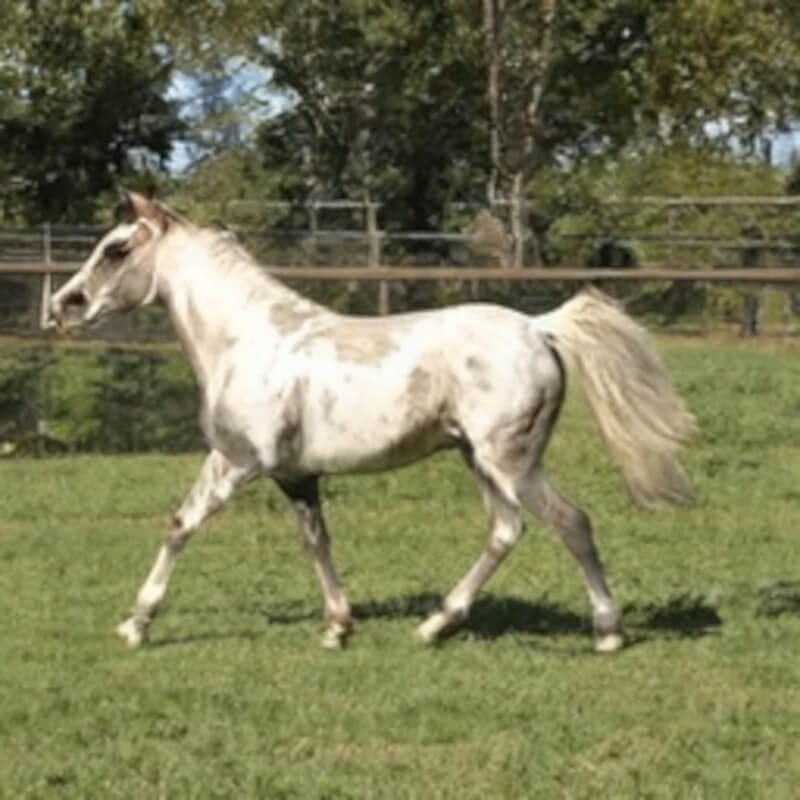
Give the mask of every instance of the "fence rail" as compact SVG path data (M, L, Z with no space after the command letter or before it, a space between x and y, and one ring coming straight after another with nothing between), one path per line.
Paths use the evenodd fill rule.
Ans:
M405 287L389 288L397 284L464 283L477 298L477 286L501 282L516 284L618 282L698 282L745 286L768 285L785 287L790 293L800 282L800 231L793 228L799 221L800 197L726 196L694 196L672 197L646 196L608 199L608 209L649 206L664 213L664 224L655 230L635 230L624 224L617 230L563 233L547 237L565 263L552 266L524 266L520 248L510 238L507 218L500 230L422 231L395 230L378 224L382 203L350 200L314 201L299 206L283 202L235 201L222 207L222 219L236 219L237 210L256 212L234 230L274 277L290 281L377 285L377 293L369 298L369 307L388 314L392 297L402 297ZM52 290L76 269L104 228L97 226L45 225L35 228L17 229L0 226L0 281L0 312L11 311L16 328L34 334L40 329ZM700 214L713 207L729 208L734 215L771 207L784 214L783 230L755 231L750 227L728 227L725 235L678 229L683 209L697 209ZM601 258L579 262L588 251L596 253L608 244L631 259ZM490 211L499 216L522 210L502 202ZM452 204L452 210L470 211L487 210L479 204ZM282 212L271 222L258 212ZM542 255L538 245L530 260ZM509 226L518 232L525 226Z
M706 265L696 265L677 267L667 265L623 268L583 267L524 267L396 266L263 266L269 274L284 280L343 281L510 281L533 282L554 281L573 282L616 281L692 281L744 284L758 283L787 285L800 283L800 268L711 268ZM79 262L20 262L0 262L0 275L69 275L81 266Z

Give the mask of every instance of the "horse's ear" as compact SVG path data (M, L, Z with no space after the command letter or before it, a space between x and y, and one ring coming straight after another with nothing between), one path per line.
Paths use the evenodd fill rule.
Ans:
M155 224L164 232L168 226L168 217L160 203L147 195L138 192L126 191L127 201L128 206L132 220L143 218Z

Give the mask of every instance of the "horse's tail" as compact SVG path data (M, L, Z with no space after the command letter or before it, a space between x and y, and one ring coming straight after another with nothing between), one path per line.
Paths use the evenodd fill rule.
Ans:
M586 397L603 437L622 473L632 497L643 506L654 507L665 503L676 504L692 501L692 491L686 475L677 458L679 449L697 430L695 421L674 388L646 330L626 314L617 303L595 289L578 294L553 312L535 318L536 328L550 333L556 349L574 363Z

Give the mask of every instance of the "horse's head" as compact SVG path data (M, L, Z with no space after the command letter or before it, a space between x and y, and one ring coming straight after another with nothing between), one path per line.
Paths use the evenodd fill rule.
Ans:
M171 223L177 218L158 202L138 193L126 192L118 212L115 226L101 238L84 264L52 297L48 311L49 325L64 329L96 321L114 311L130 310L151 303L156 297L157 288L154 251L159 241L167 232Z

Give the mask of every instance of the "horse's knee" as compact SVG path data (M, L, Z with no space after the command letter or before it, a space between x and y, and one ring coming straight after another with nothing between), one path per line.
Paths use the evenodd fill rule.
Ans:
M186 524L179 511L173 517L169 528L165 537L165 545L171 552L176 553L182 550L191 535L194 528Z
M489 551L496 557L501 558L505 556L516 544L524 533L524 526L522 520L518 517L517 519L496 523L492 529L489 536L488 547Z

